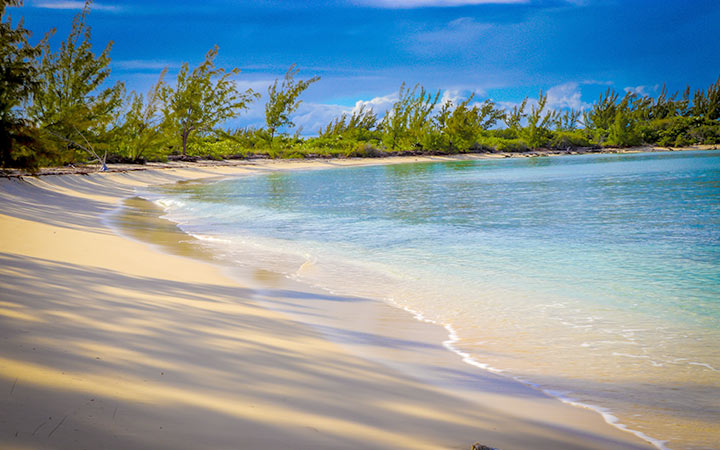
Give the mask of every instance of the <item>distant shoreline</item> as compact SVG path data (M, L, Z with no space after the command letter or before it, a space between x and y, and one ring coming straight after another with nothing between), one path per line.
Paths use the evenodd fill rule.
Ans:
M719 145L699 145L695 146L676 148L651 146L620 148L577 148L569 150L552 150L542 149L526 152L515 152L440 154L392 155L372 157L328 158L308 158L302 159L280 158L271 158L259 156L242 159L232 159L216 160L210 159L174 160L166 162L149 162L145 164L130 164L108 163L106 173L175 169L225 167L242 167L264 165L276 167L276 165L288 165L288 168L309 164L324 163L346 166L353 165L396 164L400 163L463 160L565 156L588 154L622 154L652 152L662 152L718 150ZM19 169L0 169L0 177L11 178L33 176L100 173L99 163L70 166L41 168L38 172L32 173Z

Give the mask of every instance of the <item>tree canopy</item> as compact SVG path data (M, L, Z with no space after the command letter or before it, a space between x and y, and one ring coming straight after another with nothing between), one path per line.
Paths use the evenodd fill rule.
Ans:
M188 139L196 132L212 132L215 126L224 121L235 116L240 111L246 109L253 100L260 96L251 89L240 92L231 77L241 71L238 67L227 71L223 68L216 67L214 61L218 53L218 47L216 46L207 52L205 59L199 66L190 71L188 63L183 64L177 76L175 87L165 84L161 91L161 96L164 103L163 113L165 126L180 139L182 147L182 155L186 157Z
M1 0L0 5L0 164L4 167L22 167L37 168L45 152L37 130L33 128L23 114L22 107L28 103L32 95L38 89L38 71L33 63L40 54L40 45L32 46L28 42L31 32L24 27L21 20L13 27L12 19L5 9L11 6L22 6L22 0Z
M271 144L277 131L283 127L290 127L295 126L291 120L290 115L296 111L301 103L299 99L300 94L306 90L311 84L320 80L320 76L315 76L307 80L294 80L299 71L294 63L286 73L282 82L279 87L277 78L268 89L268 98L265 108L266 125L270 135Z
M62 42L58 51L52 52L50 46L50 38L54 30L41 43L40 47L42 55L38 63L38 83L28 109L29 118L49 135L70 159L74 159L74 150L88 153L104 165L105 157L110 146L111 128L116 116L120 109L124 92L124 84L118 81L112 86L104 86L110 74L110 53L113 43L109 42L97 57L92 51L91 28L86 24L92 1L88 0L80 13L75 16L69 36Z

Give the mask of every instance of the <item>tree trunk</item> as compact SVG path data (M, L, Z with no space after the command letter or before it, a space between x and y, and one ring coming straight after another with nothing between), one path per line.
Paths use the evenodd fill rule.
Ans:
M187 156L186 153L187 144L188 134L190 133L186 132L182 134L182 156L183 158Z

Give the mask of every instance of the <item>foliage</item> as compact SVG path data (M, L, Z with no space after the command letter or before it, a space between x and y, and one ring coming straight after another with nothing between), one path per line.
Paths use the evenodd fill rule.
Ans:
M31 32L24 28L22 21L13 28L11 16L6 16L6 8L10 6L22 6L22 0L1 0L0 6L0 167L25 167L35 171L41 163L45 163L52 155L47 151L39 131L33 128L21 109L29 100L38 83L38 73L33 63L40 53L40 46L32 46L27 42Z
M527 117L525 110L528 100L527 96L522 102L518 105L513 106L513 109L506 113L504 119L503 119L507 128L508 128L516 138L521 128L521 123L523 119Z
M550 134L549 127L555 117L552 111L546 111L547 95L541 90L538 98L537 105L532 105L530 113L526 115L527 121L527 125L520 130L520 135L527 143L532 148L538 148L546 144L550 138Z
M86 21L92 1L88 0L80 13L75 16L70 34L66 40L62 42L58 51L53 53L50 49L49 38L55 31L50 32L40 44L42 56L39 62L39 74L38 83L28 109L31 120L51 136L56 146L60 148L63 156L60 162L72 162L78 158L77 152L88 154L103 164L112 138L112 124L121 105L124 88L123 83L119 82L110 87L102 87L110 74L110 59L109 55L113 42L109 42L99 56L95 56L92 51L91 30Z
M701 117L695 117L675 116L657 120L646 123L640 127L643 141L656 143L658 145L664 147L679 147L687 145L702 144L713 144L720 143L720 123Z
M320 137L342 136L346 139L354 139L360 141L379 140L378 123L378 118L374 111L363 104L349 116L344 114L334 120L319 132Z
M522 139L509 139L507 140L501 140L497 142L496 146L496 150L500 152L526 152L532 148Z
M699 90L695 91L692 104L690 111L691 116L700 117L712 120L716 120L720 119L720 77L718 77L717 81L713 84L709 86L706 92Z
M564 150L582 147L590 147L594 144L588 139L586 134L580 130L564 130L562 131L558 130L553 133L548 145L551 148L560 150Z
M394 150L400 145L408 145L414 146L419 143L421 137L431 125L431 114L439 99L440 95L439 89L434 96L418 84L411 89L406 89L404 82L400 88L397 100L381 121L380 128L383 132L383 141L390 150Z
M613 121L608 130L608 135L607 144L613 146L624 147L635 146L642 143L641 136L638 129L638 116L642 111L638 104L642 105L642 99L638 99L637 94L627 93L616 107Z
M476 144L485 131L492 127L504 116L502 112L496 108L494 102L487 100L480 104L475 104L471 107L469 106L474 98L473 94L453 108L453 104L450 100L444 104L437 116L438 127L446 137L450 147L460 152L467 151Z
M207 52L204 62L190 72L188 63L183 64L177 76L175 87L164 84L160 92L163 103L163 126L173 135L180 140L183 156L187 155L188 139L196 133L209 133L219 124L228 119L236 116L239 111L246 109L253 100L260 96L250 89L240 93L231 77L241 71L237 67L229 71L215 67L214 61L218 53L218 47L216 46Z
M601 145L604 144L608 137L610 126L615 122L616 106L618 95L614 90L609 88L605 93L600 96L597 102L593 104L591 108L583 114L583 121L586 129L594 141Z
M124 116L124 122L119 127L116 150L121 155L133 161L143 161L147 156L151 159L157 159L161 157L160 150L163 144L164 138L160 125L162 118L160 114L161 93L164 86L164 79L167 69L161 72L159 79L146 96L133 92L129 100L129 106Z
M280 87L278 87L278 78L268 89L268 100L265 106L266 125L270 134L270 141L271 145L276 132L283 127L292 127L294 125L290 118L291 114L296 111L300 104L299 96L303 92L313 83L318 81L321 77L315 76L307 80L295 80L294 78L299 71L294 63L287 71Z
M552 121L556 131L561 132L573 131L576 130L579 123L581 112L573 109L569 109L561 113L557 111L553 114Z

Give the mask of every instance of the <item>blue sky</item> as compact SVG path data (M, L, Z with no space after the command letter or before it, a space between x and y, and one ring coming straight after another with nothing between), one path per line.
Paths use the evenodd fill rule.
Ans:
M98 52L109 40L114 41L112 78L125 81L129 89L146 91L166 65L172 75L183 62L200 63L209 47L220 46L219 65L242 68L237 83L263 93L274 79L282 76L290 64L297 63L303 76L321 75L322 79L308 90L294 122L304 127L304 134L314 134L320 126L363 101L381 110L391 102L402 81L444 91L447 98L456 98L474 92L503 104L518 103L524 96L536 97L540 87L549 92L549 103L556 108L586 106L610 85L619 91L633 89L652 95L666 82L671 90L706 87L720 76L720 40L717 36L720 13L719 0L321 0L292 1L288 0L107 0L95 2L89 20ZM27 27L35 31L37 39L49 28L56 27L55 46L67 35L73 17L83 5L80 1L26 0L23 7L12 11L13 16L24 15ZM262 125L262 100L237 121L237 125Z

